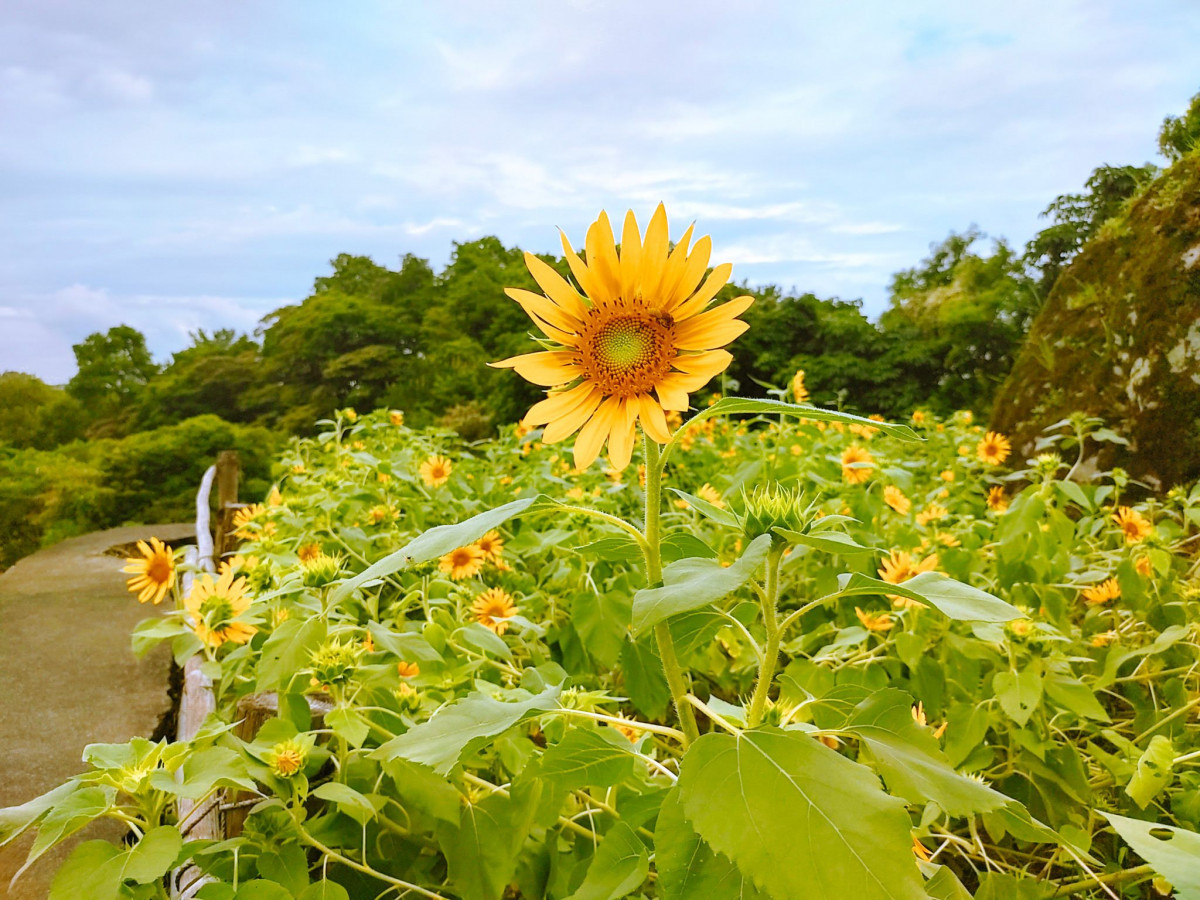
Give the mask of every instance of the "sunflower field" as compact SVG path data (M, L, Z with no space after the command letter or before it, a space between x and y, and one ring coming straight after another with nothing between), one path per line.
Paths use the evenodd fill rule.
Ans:
M198 656L213 685L217 709L192 741L89 746L87 772L26 805L0 812L0 840L35 828L33 859L98 817L128 824L128 845L82 842L57 874L52 899L167 897L167 872L187 862L203 879L202 900L385 898L731 898L909 900L1200 896L1200 738L1197 734L1200 486L1152 498L1121 471L1094 472L1085 463L1097 443L1122 440L1097 421L1077 416L1048 430L1035 458L1024 460L964 412L943 420L919 410L903 425L808 406L802 373L772 401L701 395L739 331L739 301L705 309L729 276L688 233L670 251L656 216L644 238L627 223L619 256L606 222L588 235L587 264L563 241L579 290L530 263L545 295L513 292L544 335L543 351L500 363L553 390L524 423L493 440L468 445L450 431L407 428L402 411L340 412L280 457L276 487L237 519L240 548L184 595L177 579L183 564L169 548L148 544L130 567L132 591L155 612L132 636L137 653L166 641L180 665ZM192 840L177 804L223 795L246 815L223 841ZM238 735L239 700L266 693L279 709L254 735ZM633 302L650 288L669 301L649 313Z

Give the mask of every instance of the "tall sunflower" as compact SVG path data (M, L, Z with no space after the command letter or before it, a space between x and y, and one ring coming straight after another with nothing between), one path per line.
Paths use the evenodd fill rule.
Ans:
M226 642L243 644L250 640L257 631L257 627L240 619L250 608L251 598L246 591L246 582L244 578L235 579L233 569L227 569L215 581L209 573L194 578L191 589L185 600L185 606L192 618L193 629L201 641L215 648Z
M148 545L146 541L137 541L137 547L142 556L129 557L123 571L134 576L127 580L127 586L130 591L137 593L137 599L141 604L151 600L157 605L161 603L165 595L173 586L175 579L175 565L173 551L156 537L150 537Z
M661 203L652 216L643 238L632 210L625 217L619 254L607 215L603 211L586 233L586 264L562 234L563 252L580 291L534 254L525 254L526 264L544 294L517 289L507 289L546 337L546 350L491 363L497 367L513 368L525 379L551 389L546 399L533 406L523 420L526 426L546 425L542 440L552 444L580 431L573 450L576 469L587 468L607 442L610 464L619 471L629 464L639 421L649 437L660 444L671 440L665 412L689 409L688 396L730 365L733 356L722 348L749 328L737 318L754 300L746 295L711 309L706 309L732 274L731 264L717 265L705 279L712 243L706 235L691 245L693 227L689 227L673 249L669 248L667 215Z

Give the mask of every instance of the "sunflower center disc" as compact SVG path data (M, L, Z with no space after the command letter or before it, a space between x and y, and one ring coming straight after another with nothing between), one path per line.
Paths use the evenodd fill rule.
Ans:
M649 392L670 370L676 355L674 344L674 323L668 315L655 315L627 310L596 308L581 331L580 360L586 378L599 386L608 396L627 397Z

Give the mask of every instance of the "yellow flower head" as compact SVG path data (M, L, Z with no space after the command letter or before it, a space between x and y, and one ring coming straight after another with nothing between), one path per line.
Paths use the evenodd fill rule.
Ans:
M911 508L911 501L900 489L893 485L887 485L883 491L883 498L885 503L892 509L900 515L907 515Z
M398 410L391 410L389 413L389 420L391 425L399 427L403 425L405 420L404 413Z
M266 757L273 773L278 776L288 778L295 774L303 768L307 760L309 747L303 742L293 739L276 743Z
M273 485L267 497L267 505L271 507L277 507L283 505L283 497L277 485Z
M976 455L983 462L989 465L999 465L1007 459L1011 451L1011 442L1003 435L996 432L988 431L976 447Z
M1005 491L1002 486L997 485L989 488L986 498L987 507L997 513L1006 511L1008 507L1008 499Z
M917 514L916 521L919 525L924 525L931 521L942 519L948 515L948 510L944 507L937 504L932 504L923 511Z
M924 424L927 418L927 414L923 411L918 409L913 412L911 416L911 420L913 424L918 425Z
M235 578L231 568L214 580L210 574L199 575L193 582L191 590L185 599L185 606L192 619L193 630L203 643L215 648L226 642L244 644L258 631L254 625L240 621L240 617L250 609L251 599L246 592L245 578Z
M661 203L652 216L643 239L632 211L625 218L618 254L609 220L603 212L587 232L585 264L562 234L563 253L582 293L534 254L525 254L526 264L544 293L507 289L551 342L553 349L506 359L492 365L515 369L524 379L552 389L547 398L534 406L523 419L528 426L547 425L542 440L551 444L579 431L573 452L577 469L589 467L607 441L610 464L620 471L630 462L638 421L651 439L664 444L671 438L664 412L688 410L688 394L699 390L732 362L732 355L723 349L749 327L737 318L754 300L747 295L707 310L732 273L730 264L717 265L705 279L712 243L706 236L691 246L692 227L669 250L667 215Z
M841 459L843 480L850 484L857 484L867 481L871 476L871 471L874 465L874 460L869 452L855 444L848 447L843 453Z
M456 549L440 558L439 565L440 571L449 574L452 580L461 580L475 576L479 573L486 558L482 550L475 544L470 544Z
M315 559L322 551L321 545L315 542L309 542L300 546L297 551L297 556L302 563Z
M890 555L882 560L878 573L881 579L891 584L900 584L921 573L935 570L939 561L937 554L932 554L923 560L915 561L910 553L902 551L892 551ZM925 603L900 595L886 595L898 607L905 608L909 607L924 608Z
M797 404L808 402L810 395L805 385L805 374L804 370L798 370L794 376L791 384L794 400Z
M236 537L246 540L251 540L257 536L254 530L249 527L257 518L265 512L265 507L261 504L252 504L236 510L232 523Z
M1127 506L1121 506L1113 516L1114 521L1121 529L1127 543L1139 543L1153 532L1153 525L1137 511Z
M1089 605L1100 605L1120 597L1121 593L1118 581L1114 578L1110 578L1099 584L1081 590L1081 596Z
M403 661L397 662L397 671L399 676L403 678L411 678L420 675L420 667L418 663Z
M126 581L128 589L137 594L137 599L141 604L151 600L156 605L161 603L166 593L173 587L175 580L175 565L173 551L156 537L151 537L148 542L139 540L137 547L142 556L129 557L123 571L134 576Z
M886 612L870 613L855 606L855 614L864 627L869 631L876 632L881 632L889 630L893 627L894 622L890 614Z
M419 473L426 485L432 487L439 487L447 482L453 469L452 461L439 455L433 455L420 465Z
M1153 576L1153 566L1149 556L1139 556L1135 562L1135 570L1144 577L1149 578Z
M472 605L471 610L477 622L501 636L509 627L508 619L515 615L518 611L510 595L500 587L493 587L477 596Z
M493 530L486 534L475 543L478 548L488 561L496 561L500 560L503 553L504 546L504 542L501 536L498 532Z
M722 497L721 493L710 484L706 482L698 490L696 496L703 500L720 509L726 509L726 504Z
M942 470L939 477L945 482L950 483L955 481L955 474L952 469Z

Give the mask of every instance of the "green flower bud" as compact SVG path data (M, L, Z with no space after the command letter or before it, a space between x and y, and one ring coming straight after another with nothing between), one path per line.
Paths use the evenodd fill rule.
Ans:
M317 686L332 685L343 685L349 682L353 676L363 651L361 644L352 640L344 644L337 638L327 641L311 654L310 665L313 675L313 681Z
M742 495L744 510L741 523L745 537L749 542L764 534L772 534L774 544L785 544L786 540L775 532L776 528L800 532L806 528L809 522L811 506L805 505L800 490L790 490L777 484L757 486L749 495L744 490Z
M336 580L341 570L341 559L322 552L302 563L304 585L308 587L322 587Z

